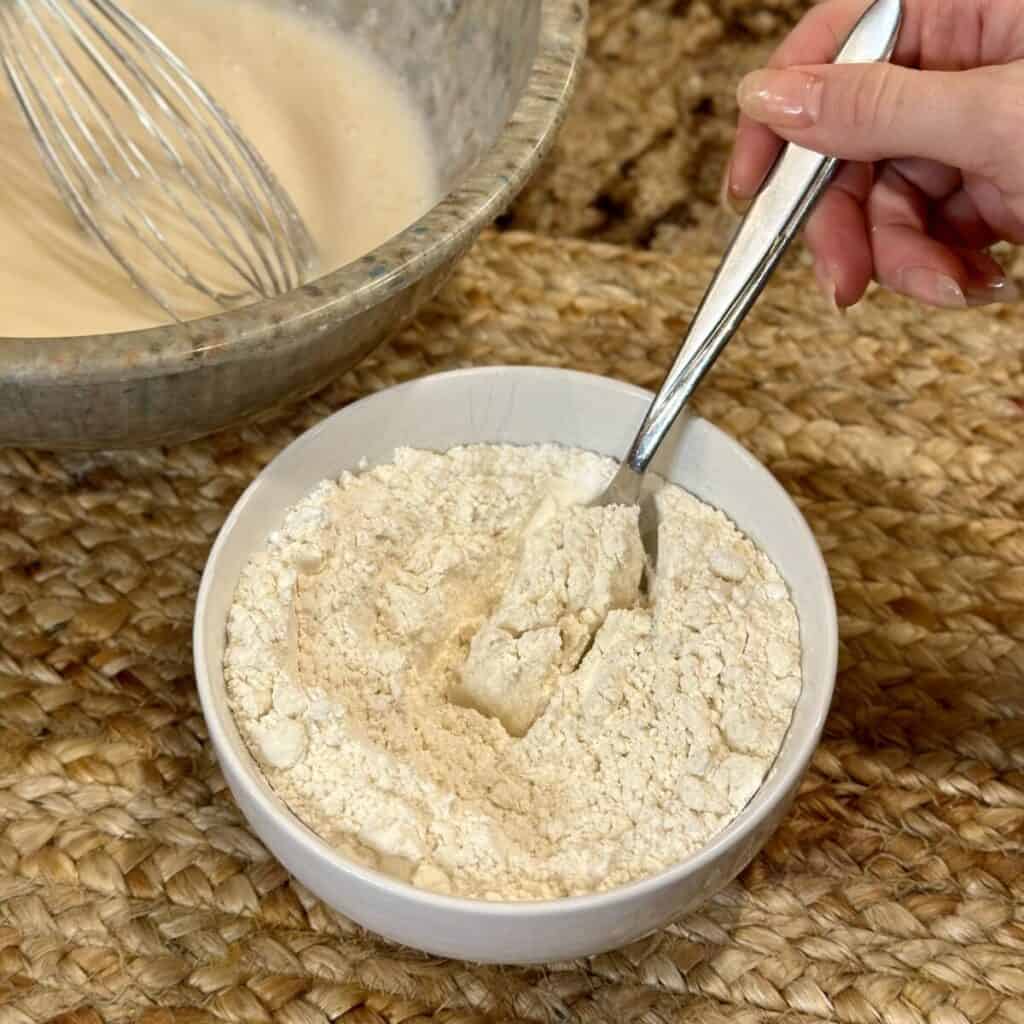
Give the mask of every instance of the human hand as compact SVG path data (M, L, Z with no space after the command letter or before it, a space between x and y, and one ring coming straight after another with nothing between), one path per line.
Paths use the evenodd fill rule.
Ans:
M739 85L740 122L724 188L732 201L753 198L785 140L847 160L808 221L804 234L823 290L842 308L858 301L873 278L886 287L934 306L959 307L1017 300L1019 292L987 250L996 241L1024 242L1024 4L1018 0L904 0L904 20L892 64L831 64L839 46L867 6L867 0L825 0L810 11L773 56L767 68L746 76Z

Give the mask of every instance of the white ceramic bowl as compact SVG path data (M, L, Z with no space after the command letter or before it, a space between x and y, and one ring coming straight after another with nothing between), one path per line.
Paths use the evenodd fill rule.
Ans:
M265 469L238 502L213 548L200 588L194 634L195 669L209 734L229 786L255 833L300 881L331 907L387 938L438 955L483 962L532 963L573 958L615 948L656 929L708 899L748 864L785 815L818 742L832 698L837 659L837 621L827 570L813 536L797 508L773 477L741 446L707 422L692 417L678 428L659 460L659 472L722 510L768 553L791 588L801 623L804 685L787 738L767 780L740 816L698 853L649 879L593 896L525 903L494 903L433 895L354 863L332 850L287 810L262 777L239 734L228 706L222 671L226 618L237 581L247 559L280 523L286 510L322 480L356 468L363 459L373 464L389 461L399 445L444 450L457 445L485 442L523 444L553 442L619 457L625 450L650 400L649 393L612 380L555 369L488 368L453 372L418 380L369 397L339 412L297 440Z

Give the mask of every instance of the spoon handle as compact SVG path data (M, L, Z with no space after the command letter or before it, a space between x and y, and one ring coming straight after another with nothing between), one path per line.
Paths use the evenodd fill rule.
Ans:
M836 171L838 161L793 144L787 144L743 219L695 315L679 353L640 428L624 463L634 472L643 475L663 439L695 389L720 354L763 289L766 282ZM888 60L892 56L902 19L902 0L875 0L857 23L836 58L835 63L870 63Z

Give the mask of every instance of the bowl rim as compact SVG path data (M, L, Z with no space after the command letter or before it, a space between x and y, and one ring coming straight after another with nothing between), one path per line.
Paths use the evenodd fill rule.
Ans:
M239 360L282 324L311 319L342 321L381 304L438 268L501 213L522 189L554 142L579 76L586 47L589 0L541 0L537 48L524 89L499 136L464 179L412 224L362 257L280 296L182 323L171 323L132 331L76 336L0 337L0 378L25 381L61 379L68 382L126 379L193 368L198 357L206 364Z
M335 870L395 899L409 899L434 911L506 918L549 917L575 911L609 910L657 892L705 868L766 821L786 793L795 789L819 743L833 699L838 662L838 618L829 572L817 541L798 506L770 471L739 442L709 421L692 416L730 449L737 459L767 477L784 504L788 504L810 549L825 608L828 635L823 640L826 664L830 666L828 684L810 695L813 725L802 740L788 752L788 764L768 777L741 812L700 849L655 874L602 892L540 900L494 901L433 893L346 858L303 823L275 793L249 753L252 768L236 751L231 729L244 749L245 742L228 708L225 721L218 713L213 685L205 667L209 657L203 633L215 562L260 482L272 474L276 465L317 436L337 428L350 409L399 395L435 380L463 377L485 378L512 373L540 376L567 375L618 390L623 394L649 401L653 393L616 379L570 369L545 367L486 366L447 371L408 381L369 395L339 410L289 443L254 479L233 506L210 551L197 595L193 631L193 652L196 683L209 736L219 760L226 757L231 763L225 775L244 785L247 795L308 858L329 863ZM250 828L260 834L243 813ZM227 691L222 679L218 690ZM808 691L802 689L798 704Z

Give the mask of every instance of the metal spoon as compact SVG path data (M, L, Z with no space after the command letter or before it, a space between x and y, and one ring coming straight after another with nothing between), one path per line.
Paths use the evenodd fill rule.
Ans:
M838 161L793 144L786 145L742 221L692 321L683 345L659 392L653 400L624 461L603 494L592 503L596 505L641 505L641 533L652 565L655 561L657 533L653 499L641 500L645 473L661 444L695 390L727 344L762 291L768 279L836 172ZM835 63L871 63L889 60L894 49L902 20L902 0L875 0L857 23L836 57Z

